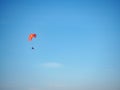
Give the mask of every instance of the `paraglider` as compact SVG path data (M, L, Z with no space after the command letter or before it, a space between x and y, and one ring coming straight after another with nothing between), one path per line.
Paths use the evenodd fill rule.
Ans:
M31 48L34 49L34 47Z
M36 38L37 35L35 34L30 34L28 38L29 41L32 41L33 38ZM31 48L34 49L34 47Z

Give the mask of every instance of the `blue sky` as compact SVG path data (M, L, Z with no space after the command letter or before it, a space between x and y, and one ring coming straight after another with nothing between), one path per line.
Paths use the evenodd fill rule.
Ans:
M0 89L3 90L65 90L90 90L90 88L93 90L118 90L120 87L120 41L120 2L116 0L70 0L59 0L61 1L47 0L43 1L43 0L0 0L0 29L1 33L0 38L1 38L0 49ZM36 33L38 37L29 42L28 39L28 35L31 33ZM35 49L33 50L31 49L32 45Z

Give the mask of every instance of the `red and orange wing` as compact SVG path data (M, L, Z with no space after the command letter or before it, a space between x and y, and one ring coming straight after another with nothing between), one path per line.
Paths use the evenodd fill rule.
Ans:
M30 34L28 38L29 41L33 40L32 39L32 38L36 38L36 34Z

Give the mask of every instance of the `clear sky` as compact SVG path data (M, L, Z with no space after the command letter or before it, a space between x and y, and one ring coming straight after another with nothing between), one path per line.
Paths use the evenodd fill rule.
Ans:
M0 33L1 31L0 40L1 38L0 47L0 90L120 90L120 4L119 0L58 0L60 1L54 0L0 0ZM28 40L28 35L31 33L36 33L37 37L30 42ZM32 45L35 49L33 50L31 49Z

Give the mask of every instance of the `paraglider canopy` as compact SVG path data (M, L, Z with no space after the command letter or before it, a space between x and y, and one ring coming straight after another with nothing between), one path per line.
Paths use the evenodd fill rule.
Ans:
M36 38L36 34L30 34L28 38L29 42L30 41L34 38Z

